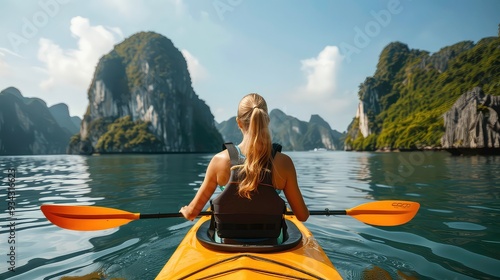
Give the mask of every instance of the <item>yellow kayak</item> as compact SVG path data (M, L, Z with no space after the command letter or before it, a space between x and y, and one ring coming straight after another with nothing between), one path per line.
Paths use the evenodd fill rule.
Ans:
M189 231L169 260L155 279L309 279L342 279L340 275L308 229L289 212L285 216L287 229L279 246L275 238L273 242L266 240L261 244L249 243L253 240L245 240L246 244L242 244L237 240L232 240L232 244L222 244L214 242L210 222L211 212L201 212L201 217ZM117 227L139 219L150 219L183 217L181 213L168 213L148 214L134 213L108 207L72 205L54 205L46 204L41 206L42 211L49 221L62 228L83 231L101 230ZM310 215L348 215L367 224L381 226L394 226L406 223L412 219L418 211L420 206L419 202L391 200L369 202L346 210L309 211Z
M218 244L211 241L207 232L210 221L210 216L202 216L189 231L169 260L157 276L155 280L172 279L293 279L342 279L340 275L308 229L293 216L286 216L289 235L282 245L248 245Z

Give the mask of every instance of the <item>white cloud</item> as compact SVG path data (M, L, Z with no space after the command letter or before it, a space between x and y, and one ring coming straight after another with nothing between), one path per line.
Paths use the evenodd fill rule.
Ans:
M173 6L175 10L175 12L177 16L184 16L188 14L187 9L183 0L170 0L170 2Z
M181 52L185 58L188 66L188 69L190 73L191 79L193 83L198 83L203 80L207 78L208 75L206 70L196 57L192 55L188 50L182 49Z
M176 17L180 18L188 15L187 8L183 0L150 1L144 0L108 0L104 1L95 1L95 7L102 6L120 15L128 20L140 20L151 21L151 15L161 13L162 16L171 17Z
M330 98L323 100L312 100L286 99L286 96L282 97L282 100L278 108L282 110L289 115L296 117L301 120L308 121L312 114L317 114L330 124L331 127L340 131L345 131L348 125L352 120L353 116L355 115L358 101L356 100L357 94L348 90L341 93L337 92L335 97Z
M71 23L70 30L73 37L78 40L78 48L65 50L55 43L48 39L42 38L39 41L38 59L45 64L45 68L48 78L39 84L42 89L47 90L59 85L69 83L86 89L90 83L97 63L101 56L105 54L111 50L116 42L123 37L120 29L106 27L99 25L95 26L91 26L89 20L82 17L78 16L71 19Z
M8 49L0 47L0 55L6 56L5 55L6 53L19 58L24 58L24 57Z
M301 69L305 75L307 82L305 86L301 87L300 92L301 97L315 100L327 98L332 96L337 84L337 75L342 59L339 48L335 46L327 46L316 56L318 57L306 59L301 61Z
M26 61L24 57L16 53L11 51L8 49L0 47L0 77L4 78L9 77L9 83L11 78L16 75L13 74L17 65L21 64L19 58L23 60L22 62ZM14 57L16 60L15 62L13 59Z
M311 114L318 114L334 128L343 131L352 118L355 111L356 95L338 89L339 77L339 72L343 58L337 46L327 46L315 57L301 60L301 69L305 79L305 83L297 87L292 94L288 101L284 103L290 111L290 114L304 120L308 120Z
M7 76L9 72L9 68L10 68L8 64L5 60L5 55L0 49L0 77L4 77Z
M132 0L108 0L104 1L96 1L96 6L105 6L109 8L115 12L128 19L143 19L149 15L150 13L144 1Z

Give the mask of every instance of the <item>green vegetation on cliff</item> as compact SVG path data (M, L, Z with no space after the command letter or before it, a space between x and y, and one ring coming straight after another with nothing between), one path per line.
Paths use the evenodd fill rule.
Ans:
M409 49L407 45L398 42L389 44L381 53L377 69L373 77L369 77L360 85L359 97L364 106L364 113L371 133L364 138L360 129L360 122L357 118L351 123L346 141L346 146L354 150L395 149L413 149L427 147L439 147L441 138L444 132L443 114L449 110L457 99L465 92L477 86L482 87L485 93L493 95L500 95L500 40L497 36L480 40L477 44L469 41L461 42L443 49L431 55L425 51Z
M108 130L99 139L96 146L97 152L121 152L154 151L158 145L162 145L161 141L157 139L156 136L149 132L148 127L149 123L142 121L132 121L130 116L127 116L120 118L108 125Z
M179 65L186 65L184 58L179 52L172 52L171 49L175 48L171 40L159 34L152 32L142 32L135 34L125 41L115 46L114 50L104 56L96 69L96 73L102 73L102 79L107 79L115 81L114 88L110 88L110 91L116 94L120 94L122 99L126 99L130 93L130 89L141 87L145 87L144 80L148 80L147 76L154 72L159 73L160 77L150 77L149 83L154 79L162 80L167 78L167 74L176 71L181 71L184 69L178 69ZM149 69L150 64L155 69ZM164 98L166 93L162 93Z

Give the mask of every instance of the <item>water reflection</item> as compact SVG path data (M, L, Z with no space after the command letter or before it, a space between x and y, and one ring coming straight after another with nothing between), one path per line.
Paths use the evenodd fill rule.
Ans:
M420 211L412 221L402 226L394 227L366 227L347 218L311 217L314 224L321 224L325 234L313 225L313 230L330 255L334 256L336 266L342 271L342 275L349 279L359 279L359 274L351 274L356 263L371 263L390 274L393 278L402 277L400 273L421 279L464 279L500 277L496 268L499 264L497 253L500 249L500 226L497 221L500 210L500 171L497 167L500 161L500 157L452 157L447 152L422 152L396 153L331 153L320 159L316 159L317 154L291 154L297 166L301 187L306 188L306 201L310 208L317 209L324 205L334 209L350 208L362 202L391 199L418 201L421 205ZM322 173L321 179L317 180L314 173ZM406 260L401 265L397 264L400 259ZM360 239L367 243L360 247ZM379 259L382 251L386 259ZM343 240L337 244L336 240Z
M493 275L500 276L494 268L496 263L497 253L500 249L499 242L500 227L496 218L500 211L499 197L500 193L500 171L495 167L500 161L500 157L452 157L446 153L436 152L412 152L408 153L375 154L370 157L360 157L362 166L368 161L370 173L367 192L376 200L388 199L409 200L420 202L421 208L417 216L406 226L424 239L412 244L433 248L433 252L437 258L454 259L449 265L452 270L461 271L465 274L481 278ZM386 232L391 231L398 232L399 228L382 228ZM447 249L439 250L438 244L448 244ZM359 178L366 178L364 167ZM440 255L445 251L457 253ZM432 245L427 242L437 243Z
M345 279L385 275L393 278L442 279L500 279L498 253L500 246L498 216L500 212L500 171L497 167L500 157L451 157L444 153L397 153L289 152L295 162L300 186L310 210L347 209L368 201L390 199L419 201L422 209L409 224L396 227L373 227L346 216L312 216L306 224ZM0 167L2 171L14 165L18 170L17 191L17 217L20 242L17 274L13 277L0 270L0 279L58 279L63 276L92 275L96 272L102 272L105 278L152 279L168 259L192 224L181 219L140 220L112 230L93 232L79 232L60 229L49 223L38 209L42 203L92 204L142 213L175 212L191 200L204 176L205 169L212 155L117 155L86 157L74 156L0 157ZM7 236L6 212L1 212L0 240ZM6 192L0 192L0 198L6 199Z
M15 198L16 208L13 218L16 225L15 230L16 273L6 272L2 262L0 278L5 279L9 276L15 276L8 279L37 279L41 271L47 271L49 267L44 267L47 260L62 260L71 255L80 255L90 251L94 247L88 240L94 236L112 233L113 230L97 233L68 231L56 227L46 220L38 208L44 203L56 203L60 204L67 203L75 205L82 204L88 205L103 198L92 195L89 180L87 158L79 156L56 155L54 156L24 156L0 157L0 168L4 172L9 168L14 168L16 172ZM2 241L7 234L11 234L7 225L11 220L7 212L0 213L1 223L0 234ZM0 198L5 199L7 194L2 192ZM4 177L1 185L8 184Z

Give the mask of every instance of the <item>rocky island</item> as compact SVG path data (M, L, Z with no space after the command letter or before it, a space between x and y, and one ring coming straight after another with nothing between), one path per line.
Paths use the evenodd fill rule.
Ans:
M445 132L441 140L442 146L454 155L469 154L481 154L485 155L500 154L500 124L499 120L500 104L500 96L494 96L484 93L481 87L477 87L462 95L455 103L450 110L445 113L444 118Z
M359 87L359 104L356 114L348 128L345 144L346 150L365 151L380 151L432 149L446 149L458 155L467 150L474 153L498 153L500 132L498 123L500 86L500 37L488 37L477 42L465 41L446 47L432 54L426 51L411 49L405 44L398 42L390 43L382 52L374 75L367 78Z
M66 150L71 137L77 129L81 120L77 117L70 117L67 105L62 103L48 107L44 100L37 98L32 98L24 97L18 89L13 87L9 87L0 92L0 155L30 155L53 154L65 154Z
M88 93L89 105L83 119L79 134L72 138L68 151L74 154L109 153L153 153L176 152L210 152L219 151L223 140L215 125L215 121L209 107L197 95L193 89L185 58L168 38L153 32L142 32L133 35L114 47L112 51L101 58L96 68Z

